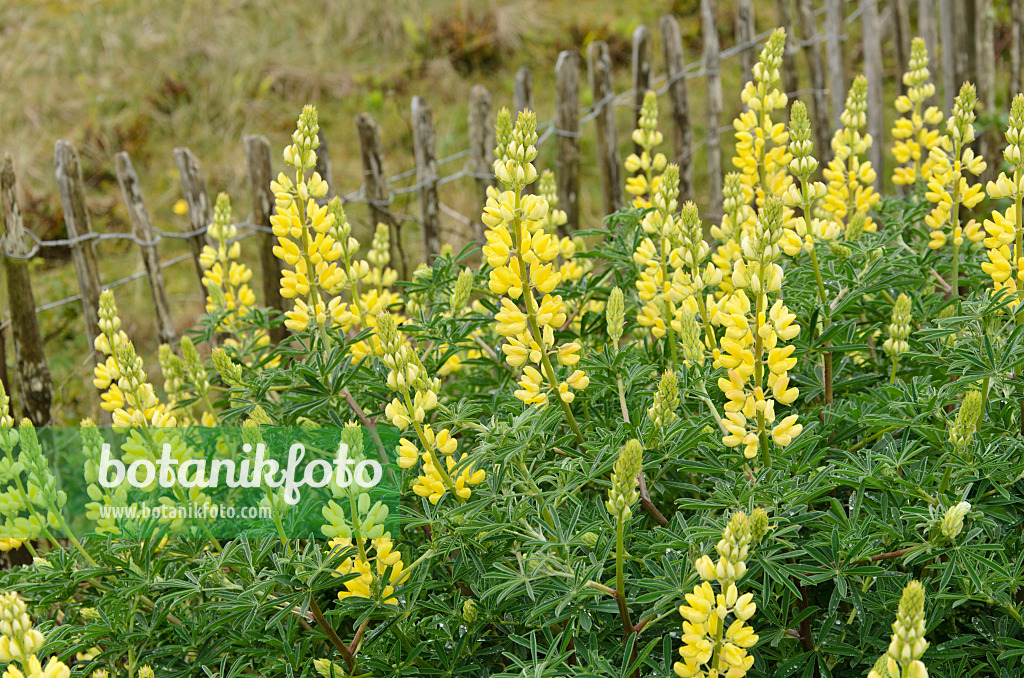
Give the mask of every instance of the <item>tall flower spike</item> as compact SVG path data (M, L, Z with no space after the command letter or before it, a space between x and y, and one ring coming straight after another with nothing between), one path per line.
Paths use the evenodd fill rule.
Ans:
M931 179L933 163L929 156L932 149L942 142L937 126L943 122L943 113L935 106L930 106L922 112L923 102L935 95L935 85L930 80L927 49L923 38L913 38L908 70L902 78L907 93L898 97L895 104L897 112L901 114L892 130L892 134L895 140L892 151L899 166L894 171L892 180L896 185L909 186L920 180L926 183Z
M873 142L871 135L863 131L867 122L867 78L860 74L854 81L848 93L845 108L840 117L843 127L837 130L831 142L833 157L822 173L827 183L827 192L822 207L827 218L836 224L840 231L846 231L846 240L854 240L864 231L875 232L877 227L867 214L879 201L881 196L873 190L877 172L865 157ZM856 219L862 227L854 231L852 225Z
M782 246L788 256L795 257L803 251L812 252L816 241L833 242L840 234L838 225L833 222L816 219L814 215L816 203L826 195L827 189L823 183L809 180L819 165L814 153L810 122L805 104L797 100L792 107L790 126L790 149L792 156L789 166L791 174L798 180L787 191L783 197L784 204L789 208L802 208L802 215L794 220L794 228L785 230Z
M617 348L623 332L624 326L624 296L622 290L615 286L611 291L605 308L606 316L607 333L609 338L609 342L611 346Z
M784 28L778 28L770 36L752 72L753 77L746 84L740 96L746 109L734 122L736 149L733 164L741 173L743 183L755 192L759 205L767 194L780 195L785 193L791 182L787 169L790 159L787 144L789 138L785 125L772 119L772 113L785 108L787 101L787 95L779 89L781 78L780 69L785 48L786 34Z
M385 408L385 414L397 428L404 432L411 427L415 433L414 441L401 437L397 449L399 467L409 469L421 462L421 472L413 485L413 492L435 504L448 492L454 492L462 501L471 497L471 487L482 483L486 476L484 469L472 470L472 464L466 463L466 454L457 455L458 443L448 428L435 433L426 421L429 412L437 406L437 394L440 388L440 380L428 374L417 352L405 341L390 312L382 311L376 321L376 333L382 352L382 361L389 370L385 384L397 394Z
M741 248L743 259L735 262L731 278L736 291L722 301L714 321L726 328L714 353L714 366L728 371L717 383L727 399L722 424L726 431L723 442L727 447L742 447L745 458L755 458L760 447L765 462L770 464L769 435L779 447L787 447L802 430L794 413L776 424L775 404L791 405L798 397L799 389L791 386L788 371L795 367L794 347L781 344L796 337L800 329L795 317L779 298L769 306L770 294L777 293L782 287L783 269L774 261L779 257L782 232L783 207L779 198L769 197L760 213L754 231L743 238ZM754 296L753 309L748 293Z
M667 160L664 154L653 150L664 141L663 134L657 129L658 113L657 97L654 91L648 90L645 94L641 109L637 127L632 134L632 140L641 150L640 154L630 154L625 161L625 169L634 175L626 180L626 192L633 196L632 203L634 207L647 208L651 206L650 199L657 187L659 176L667 167Z
M752 593L740 594L737 583L747 571L745 563L754 536L751 519L742 512L735 512L716 547L720 557L716 565L707 554L698 559L694 565L696 572L703 581L685 596L686 603L678 609L684 619L682 645L679 650L681 660L673 665L674 672L681 678L708 678L712 676L727 676L731 678L743 678L753 665L753 657L746 652L757 643L759 638L747 622L757 612ZM762 527L758 519L757 529L767 531L767 515ZM719 593L715 593L712 582L719 582ZM726 626L728 615L735 617L732 623Z
M976 221L971 220L965 229L961 225L961 206L972 209L985 197L980 184L967 182L970 175L977 176L986 169L986 164L982 156L976 156L969 145L975 138L973 123L975 119L976 90L973 84L964 83L955 101L952 115L946 120L946 135L939 144L932 149L929 158L932 163L932 175L928 182L926 199L934 206L925 221L931 230L929 247L934 250L941 249L947 241L947 232L953 243L953 264L951 278L951 286L953 297L959 295L960 248L963 244L965 235L974 243L985 237Z
M1021 206L1024 199L1024 95L1018 93L1012 101L1009 122L1005 133L1006 145L1003 152L1003 158L1013 169L1011 176L1002 171L996 180L988 182L986 189L989 196L995 199L1010 198L1014 203L1004 212L995 211L983 225L988 237L983 241L988 251L989 261L982 264L982 269L992 278L995 291L1004 291L1014 296L1012 307L1019 305L1018 293L1024 284L1024 211Z
M687 273L687 261L694 256L685 244L690 235L683 233L681 218L675 215L678 205L679 179L678 165L667 166L661 177L653 199L653 209L646 213L641 222L641 227L645 235L632 256L640 271L636 285L642 305L637 316L638 325L649 329L654 338L659 339L668 334L669 347L674 365L680 313L685 308L696 314L699 310Z
M562 249L558 237L545 231L545 220L550 217L549 205L543 197L523 193L523 189L538 177L533 162L537 154L536 116L532 111L521 111L513 128L507 108L499 112L496 126L495 175L504 186L504 191L490 190L481 220L487 228L483 255L491 269L488 284L490 291L499 297L499 309L495 315L498 333L507 339L502 348L509 366L523 370L515 396L529 405L546 406L550 397L556 398L577 440L582 443L582 434L570 407L577 394L588 386L590 380L583 371L574 367L580 360L580 344L573 342L558 345L554 333L566 323L565 305L561 296L552 294L561 281L561 273L553 266ZM564 369L556 372L555 364Z
M971 510L972 506L969 502L963 501L953 506L949 507L940 522L940 531L945 538L952 541L962 532L964 525L964 520Z
M4 676L10 678L69 678L70 668L55 657L51 657L44 665L36 654L43 645L44 637L33 625L27 613L25 605L16 592L8 591L0 595L0 640L0 661L7 664ZM16 667L14 663L20 664L21 670Z

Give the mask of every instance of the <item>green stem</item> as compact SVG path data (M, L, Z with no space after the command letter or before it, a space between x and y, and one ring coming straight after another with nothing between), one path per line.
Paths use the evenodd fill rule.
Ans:
M952 195L952 204L951 229L954 236L950 298L955 299L959 298L959 255L960 245L956 243L958 239L956 235L959 228L959 176L954 179L954 187Z
M624 384L621 375L617 373L616 376L618 395L621 412L624 422L628 424L631 423L625 396Z
M894 385L896 384L897 378L898 360L898 356L894 356L892 360L892 366L890 378L890 383Z
M633 633L633 626L630 619L625 597L624 586L624 555L625 551L624 544L624 515L620 513L617 520L616 541L616 597L623 627L625 640Z
M810 252L810 257L818 288L819 300L822 306L823 318L823 324L826 329L831 326L830 309L817 255L816 250L812 248ZM830 406L833 401L833 374L832 355L830 351L823 350L823 368L824 398L826 406ZM827 344L823 348L827 349ZM808 205L805 209L809 209Z
M986 376L982 383L982 401L980 410L978 416L976 428L980 431L981 425L984 419L985 410L987 405L991 380L991 376Z
M421 444L424 448L432 464L436 470L447 490L457 497L462 502L462 498L456 493L455 485L448 474L446 469L441 465L436 455L433 445L430 445L420 424L415 417L415 410L407 388L401 391L404 398L409 415L410 420L413 425Z

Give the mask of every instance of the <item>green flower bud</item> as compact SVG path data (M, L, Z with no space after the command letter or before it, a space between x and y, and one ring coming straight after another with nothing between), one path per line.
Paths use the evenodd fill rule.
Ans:
M581 534L577 537L587 548L592 549L596 548L599 539L598 535L592 532L586 532Z
M606 316L607 332L610 342L613 347L617 347L622 336L624 324L624 296L622 290L615 286L611 291L605 309Z
M790 123L790 138L789 149L793 156L789 166L794 175L799 179L805 180L817 170L818 162L813 156L814 146L811 137L811 126L806 107L802 101L793 101Z
M983 406L982 392L975 390L971 390L966 393L955 420L950 426L950 441L958 450L963 451L970 442L977 429L978 422Z
M853 251L847 246L835 241L830 241L829 246L831 253L839 259L846 259L850 257Z
M769 530L769 521L768 516L764 509L758 508L750 514L749 526L751 537L751 541L755 544L759 543Z
M705 357L705 348L701 338L701 329L694 315L687 310L683 309L680 322L680 341L683 357L687 364L703 365Z
M462 612L462 616L465 621L469 623L475 622L479 617L480 607L473 599L468 599L464 601Z
M888 326L889 337L882 345L889 358L894 358L909 350L908 338L911 332L911 307L912 303L910 297L902 292L897 299L892 312L892 321Z
M670 425L678 419L676 411L679 405L678 379L674 371L668 369L661 377L657 391L655 392L653 404L648 410L648 415L656 427L660 429Z
M964 525L964 520L970 511L972 507L969 502L963 501L949 508L940 522L940 529L944 537L951 541L955 540L958 535L962 532Z
M217 348L212 351L211 357L214 367L225 383L230 386L240 387L244 385L242 377L242 371L241 366L233 362L225 350L221 348Z
M458 275L454 288L449 300L452 313L456 314L462 311L465 307L471 294L474 280L474 274L472 270L468 268L464 268Z
M643 448L638 440L632 439L620 449L619 456L614 465L611 481L611 486L606 504L607 510L614 516L626 520L632 515L631 506L640 497L637 490L638 476L642 469L642 462Z

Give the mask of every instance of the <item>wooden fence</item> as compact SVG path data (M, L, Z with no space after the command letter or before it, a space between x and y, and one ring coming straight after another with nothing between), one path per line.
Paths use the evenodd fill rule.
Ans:
M39 426L50 424L53 387L36 313L80 301L91 360L102 360L92 343L99 332L97 310L101 287L94 245L105 240L129 240L139 247L144 271L102 285L111 289L145 277L151 293L159 341L174 342L176 330L163 277L166 268L192 259L203 296L200 254L213 213L199 159L186 147L173 151L188 209L188 231L170 232L154 228L128 154L116 154L116 173L131 222L131 233L94 233L89 219L78 153L71 143L62 139L55 146L54 167L68 238L43 242L24 226L18 204L15 172L8 155L0 167L2 246L11 316L0 327L13 338L15 411ZM647 88L668 99L667 125L684 199L695 196L694 166L702 149L708 178L709 218L720 217L722 171L720 136L732 128L723 120L722 61L735 56L747 78L768 31L756 33L753 2L738 0L735 11L736 44L724 50L719 44L717 0L701 0L702 49L699 58L689 60L677 19L665 15L658 23L663 72L655 77L652 30L640 25L633 34L630 90L616 94L612 86L612 66L607 45L599 40L588 45L584 59L575 51L560 52L555 67L555 118L538 124L538 147L554 137L558 196L568 218L563 234L580 228L580 138L593 121L605 213L625 204L620 136L614 108L621 105L637 111ZM1011 0L1009 25L1000 27L998 47L993 0L917 0L912 11L909 0L826 0L775 0L775 16L768 21L786 27L789 35L783 75L785 89L808 100L817 149L827 149L845 102L847 65L859 60L869 82L869 131L875 139L870 160L882 169L883 80L900 78L908 61L910 35L919 34L927 39L944 110L949 110L958 83L971 79L977 84L979 100L988 112L995 108L994 55L1008 53L1011 93L1021 90L1023 0ZM425 257L437 254L441 248L440 221L442 212L472 227L477 238L483 236L479 219L456 214L439 199L443 185L462 179L472 179L480 207L493 180L490 167L493 148L492 96L479 84L469 92L468 149L438 159L431 110L425 97L411 99L414 168L389 177L384 170L379 126L368 113L356 117L364 181L358 190L340 197L344 203L366 203L372 222L387 224L392 234L393 260L405 278L410 264L400 235L403 224L418 223ZM258 236L263 299L268 307L286 310L279 291L280 270L269 225L273 199L269 186L273 174L271 146L264 137L253 135L243 139L253 208L238 238ZM70 248L80 293L37 306L28 262L44 248ZM513 105L516 110L533 107L532 72L525 66L516 74ZM186 239L189 253L161 262L157 248L162 239ZM704 80L706 111L692 111L688 91L690 80ZM394 198L408 194L418 196L418 215L395 213ZM321 136L317 167L333 187L328 142ZM580 69L585 65L594 104L580 109ZM883 38L892 37L895 67L883 73ZM0 333L0 377L11 394L4 337ZM981 149L992 158L999 138L990 130L980 140ZM795 63L802 51L808 86L800 88ZM707 136L694 140L692 120L703 118ZM847 28L860 23L861 43L847 40ZM463 168L443 176L441 169L461 159Z

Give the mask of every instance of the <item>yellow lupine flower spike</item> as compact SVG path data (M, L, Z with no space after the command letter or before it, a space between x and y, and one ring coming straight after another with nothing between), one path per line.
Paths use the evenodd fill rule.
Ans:
M1003 152L1003 157L1013 170L1011 176L1002 171L996 180L988 182L986 189L989 196L995 199L1010 198L1014 203L1004 212L994 211L984 225L987 236L984 243L988 251L988 262L982 263L982 268L993 280L993 287L997 292L1003 290L1015 296L1012 304L1014 308L1019 304L1018 293L1024 282L1024 224L1022 206L1024 199L1024 95L1018 93L1012 101L1008 126L1005 133L1006 145Z
M566 305L561 297L552 293L562 281L562 273L553 262L565 249L557 237L544 227L560 220L543 195L524 194L523 189L538 178L533 162L537 154L536 115L531 111L522 111L513 127L508 109L502 109L497 116L494 172L504 190L490 189L481 220L487 228L483 255L490 267L489 290L500 297L500 307L495 316L498 333L507 339L502 349L509 365L523 370L515 396L529 405L544 407L552 396L557 400L578 441L583 437L570 407L578 391L587 388L590 380L582 370L576 369L560 380L554 365L570 366L578 362L578 347L568 352L556 343L554 333L567 322ZM545 193L549 193L550 183L545 181Z
M863 228L847 234L847 240L854 240L862 231L875 232L878 226L868 217L868 212L881 200L873 185L876 179L876 171L865 157L873 142L871 135L863 131L867 122L867 78L860 74L854 81L848 93L845 108L840 117L843 127L837 130L831 142L833 157L822 173L827 183L827 191L822 206L823 212L844 232L858 216L863 220Z
M719 379L718 386L727 399L722 425L725 430L723 442L727 447L742 447L744 456L749 459L756 457L759 447L766 463L770 463L769 437L780 447L787 447L802 430L794 413L776 423L775 404L791 405L799 395L799 389L790 385L788 371L796 363L790 358L791 350L781 342L792 341L800 331L794 315L778 298L769 308L770 294L778 293L782 286L783 270L777 263L783 231L783 205L779 198L770 196L759 214L754 231L744 237L740 246L743 258L735 262L731 277L735 290L722 301L713 321L726 329L713 353L715 368L724 368L727 375ZM752 294L755 301L753 310L748 294Z
M674 672L681 678L707 678L716 677L743 678L753 665L753 658L747 652L760 640L748 622L757 612L752 593L740 594L737 583L745 575L750 546L760 540L768 528L768 517L761 508L749 517L742 512L735 512L716 547L719 557L717 564L706 554L696 561L694 568L703 581L684 596L686 603L678 608L683 620L682 645L679 650L680 660L673 665ZM718 583L719 593L712 586L713 581ZM726 620L733 615L731 623Z
M927 46L922 38L915 38L912 43L908 70L902 78L908 92L895 100L896 111L901 114L892 130L894 141L892 152L899 166L894 171L892 179L895 184L903 186L912 185L920 179L927 183L931 178L933 163L929 153L943 141L936 126L943 122L943 114L936 106L930 106L922 112L922 103L935 94L935 85L930 80Z
M633 196L632 205L639 208L647 208L651 206L650 199L657 187L660 173L664 171L668 161L664 154L653 150L664 141L663 134L657 129L658 111L657 98L655 92L648 90L645 94L638 122L638 128L633 131L632 140L641 150L640 154L633 153L628 156L625 162L625 169L634 175L626 180L626 192Z
M929 248L939 250L947 241L947 232L953 243L953 263L951 279L951 286L954 296L959 295L959 282L960 248L963 244L965 235L972 241L977 242L983 238L983 234L973 219L965 229L961 226L960 205L972 210L985 197L980 185L967 182L970 175L977 176L987 168L984 159L976 155L969 145L975 138L973 123L975 119L976 89L971 83L964 83L955 101L952 114L946 121L947 134L939 145L932 149L929 158L932 163L932 175L927 184L926 199L934 206L924 220L930 229Z

